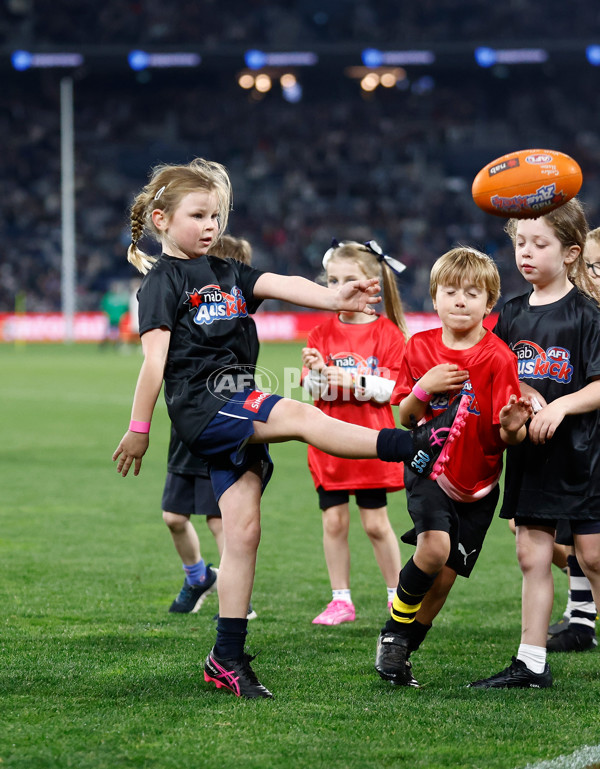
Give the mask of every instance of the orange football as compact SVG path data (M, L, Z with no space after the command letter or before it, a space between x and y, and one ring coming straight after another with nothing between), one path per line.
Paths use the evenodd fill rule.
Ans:
M475 202L483 211L504 218L537 218L561 206L577 194L582 184L582 173L579 164L569 156L561 152L542 149L526 149L507 154L487 164L475 177L472 187L472 195Z

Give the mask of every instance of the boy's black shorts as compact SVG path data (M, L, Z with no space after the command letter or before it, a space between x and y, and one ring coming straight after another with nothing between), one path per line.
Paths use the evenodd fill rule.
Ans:
M499 497L499 488L498 484L485 498L469 503L458 502L451 499L438 485L435 481L420 477L405 468L404 478L408 502L408 510L414 524L416 535L426 531L437 530L449 532L451 543L450 556L445 564L461 576L469 577L481 551L486 534L492 521Z

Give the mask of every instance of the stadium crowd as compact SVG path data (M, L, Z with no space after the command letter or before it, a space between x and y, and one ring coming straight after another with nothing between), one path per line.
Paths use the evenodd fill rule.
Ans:
M542 11L526 0L510 0L491 6L479 0L412 0L402 3L400 14L395 0L294 0L284 3L267 0L228 0L227 4L212 0L179 0L173 5L156 0L106 0L100 6L68 0L58 4L49 0L8 0L0 13L0 41L10 39L13 45L70 43L83 44L183 44L198 41L208 48L232 44L273 45L285 48L309 44L347 44L356 42L374 44L414 45L434 41L482 40L515 41L555 38L558 29L562 38L580 38L582 29L593 35L600 23L600 11L594 3L578 0L554 5L551 12Z
M127 213L132 194L156 162L186 162L196 155L220 161L230 169L236 195L229 230L253 243L256 267L315 277L331 238L377 239L386 250L410 266L400 280L407 311L431 310L427 278L434 259L455 243L472 244L495 256L502 274L504 299L523 289L500 221L479 211L470 198L470 183L481 166L503 153L522 147L556 148L573 155L584 169L582 195L592 227L600 224L600 148L597 108L589 96L597 90L597 70L586 63L571 72L550 67L431 72L425 76L415 67L393 88L366 94L342 72L305 74L303 101L286 103L278 86L264 96L240 90L232 72L194 77L177 70L160 74L81 76L75 80L75 106L78 310L95 310L111 282L134 275L124 259L129 237ZM60 112L58 74L11 73L0 96L0 129L6 141L0 160L0 180L4 192L1 228L5 250L0 265L0 311L14 311L16 296L24 297L27 311L51 311L60 309L61 228L60 211ZM292 3L287 11L263 0L233 1L211 16L215 42L237 33L237 41L260 41L271 36L270 15L290 13L299 25L297 41L322 32L326 41L356 38L362 18L374 17L371 39L392 34L393 3L358 2ZM14 0L6 5L0 28L33 35L37 41L75 40L83 29L98 42L141 41L132 31L148 36L160 21L163 5L155 2L104 3L87 26L68 13L70 2L60 7L38 0L33 13L19 15L29 0ZM399 41L414 27L422 37L453 25L464 38L484 34L485 14L467 12L477 2L435 2L404 4ZM164 41L182 40L183 30L193 28L198 3L180 2L179 14L165 14ZM564 30L568 36L571 22L588 13L590 29L598 27L594 5L577 0L568 6ZM510 30L516 34L527 28L527 3L515 0L503 6L523 14L523 22ZM337 21L319 26L314 19L321 13ZM138 13L137 24L122 21ZM437 24L423 24L431 16Z

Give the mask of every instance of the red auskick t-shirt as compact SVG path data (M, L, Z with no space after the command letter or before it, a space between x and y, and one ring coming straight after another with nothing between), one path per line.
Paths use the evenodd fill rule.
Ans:
M500 439L499 412L507 403L511 394L520 395L516 355L491 332L487 330L483 339L471 348L461 350L449 349L442 341L442 328L417 333L408 341L399 377L391 399L392 404L399 404L410 392L415 383L431 368L442 363L452 363L469 372L469 378L464 384L460 393L469 396L468 415L464 429L458 438L444 472L447 479L462 495L471 496L496 482L502 471L502 454L507 445ZM449 402L448 394L436 394L430 403L424 419L429 419L446 409ZM451 394L451 400L458 396Z
M307 346L319 349L327 366L338 366L355 375L374 375L396 380L405 347L404 336L397 326L385 317L379 317L373 322L361 324L343 323L337 315L310 331ZM366 460L336 458L309 445L308 450L309 468L316 487L322 486L326 490L346 490L384 488L390 492L403 488L403 465L374 459ZM378 430L396 426L390 404L359 400L346 390L333 399L326 396L315 401L315 405L328 415L349 423L358 424ZM304 368L303 377L308 372Z

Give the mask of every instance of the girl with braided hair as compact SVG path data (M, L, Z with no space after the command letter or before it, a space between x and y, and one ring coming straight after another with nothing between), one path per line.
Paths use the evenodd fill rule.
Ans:
M451 456L449 438L456 433L455 414L449 408L438 423L430 422L411 431L388 428L379 431L333 419L311 405L258 390L253 380L246 320L265 299L272 298L315 309L374 315L380 287L376 278L351 281L336 289L321 286L303 278L264 272L234 260L206 254L225 232L232 198L230 180L223 165L198 158L187 165L161 165L154 170L148 183L134 200L131 211L132 241L127 258L145 275L139 290L139 326L144 356L134 396L130 425L113 455L119 474L139 473L148 444L152 414L163 383L169 416L178 435L190 451L207 462L215 495L222 515L224 544L219 573L219 615L216 644L205 660L204 679L246 698L272 697L270 691L258 681L244 648L260 531L260 500L273 468L266 444L298 439L331 454L351 458L376 458L414 463L418 473L427 475ZM142 252L137 244L146 230L160 241L163 253L156 260Z

